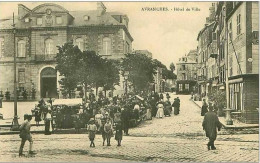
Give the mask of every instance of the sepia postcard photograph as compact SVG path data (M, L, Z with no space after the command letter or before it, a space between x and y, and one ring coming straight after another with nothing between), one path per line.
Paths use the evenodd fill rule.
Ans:
M259 1L159 1L134 1L81 1L0 1L0 162L259 162Z

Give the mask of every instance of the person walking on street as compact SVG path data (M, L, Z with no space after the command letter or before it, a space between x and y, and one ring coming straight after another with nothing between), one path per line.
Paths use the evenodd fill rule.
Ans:
M214 111L213 113L213 108L210 104L209 110L210 111L206 113L204 117L203 124L202 122L203 131L204 129L206 133L206 137L210 138L209 139L209 141L207 145L209 151L210 150L216 150L216 148L214 144L215 139L216 141L217 133L217 128L219 132L222 126L222 125L219 120L218 117Z
M112 124L111 124L109 119L108 119L106 124L104 126L104 130L106 134L107 142L107 146L111 146L110 141L111 138L113 134L113 131Z
M203 104L201 110L201 116L203 116L208 112L208 108L207 110L208 107L208 104L206 103L206 99L203 99Z
M91 147L95 147L94 141L96 132L97 130L97 126L95 125L95 121L92 117L89 122L88 128L87 129L89 132L89 140L91 141L90 146Z
M123 135L122 127L121 122L120 122L116 124L116 128L115 139L117 140L118 144L117 146L121 146L121 143Z
M33 152L32 149L33 142L32 137L30 131L31 126L30 122L32 118L32 117L33 116L25 114L27 115L24 115L24 120L25 120L22 124L19 129L20 129L20 135L19 135L21 139L21 143L19 151L19 157L24 156L23 151L24 146L26 141L28 140L30 142L29 149L29 154L35 154L34 150Z

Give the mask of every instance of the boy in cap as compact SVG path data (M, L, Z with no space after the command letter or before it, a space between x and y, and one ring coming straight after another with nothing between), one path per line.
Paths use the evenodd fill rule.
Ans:
M32 151L32 146L33 142L32 137L30 132L30 128L31 126L30 122L32 118L32 116L30 115L25 114L24 116L24 120L25 120L22 124L19 129L20 129L20 135L19 135L22 140L21 139L21 143L19 151L19 157L24 156L23 151L24 146L26 141L28 140L30 142L29 149L29 154L34 154L36 153Z

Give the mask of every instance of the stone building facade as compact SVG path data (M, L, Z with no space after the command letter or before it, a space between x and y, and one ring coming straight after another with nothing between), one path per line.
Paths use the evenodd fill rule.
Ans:
M198 93L207 99L208 94L214 91L225 91L226 87L225 86L226 79L228 76L229 88L228 94L230 101L229 108L234 110L230 113L245 123L258 123L259 119L258 115L259 99L259 40L259 2L217 2L211 6L215 5L214 18L209 26L208 25L199 32L198 38L199 60L200 68L198 71L198 83L200 87ZM200 42L203 41L203 34L206 28L210 29L206 39L208 43L206 44L208 57L204 62L202 53L203 46ZM206 70L206 74L204 70L204 66ZM203 78L199 78L202 74ZM200 71L204 72L200 74Z
M0 72L1 76L0 83L0 88L3 92L10 91L13 97L14 75L14 53L16 56L17 66L16 70L18 91L20 96L23 90L27 90L29 96L33 95L31 90L36 89L36 98L57 97L60 91L59 78L60 80L59 72L56 72L55 67L56 64L55 57L58 50L57 46L60 46L69 41L71 41L82 50L93 50L104 57L110 59L119 59L123 57L125 53L131 52L133 39L128 30L128 24L129 20L127 16L123 14L114 12L106 12L106 8L103 3L97 1L97 9L92 11L69 11L59 5L51 3L46 3L30 9L20 3L18 6L18 15L15 19L15 33L12 25L14 20L10 19L6 19L0 22ZM116 90L123 92L122 86L118 86Z
M191 92L195 92L196 88L197 78L197 71L198 61L197 50L192 50L187 54L188 55L181 58L179 58L179 62L176 64L177 68L177 80L176 89L176 93L183 94L190 94Z

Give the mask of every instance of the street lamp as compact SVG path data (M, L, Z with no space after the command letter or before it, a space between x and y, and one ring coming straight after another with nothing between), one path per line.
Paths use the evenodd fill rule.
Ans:
M127 84L129 73L129 71L125 71L124 73L125 85L125 93L127 96L128 90L127 91L128 88L128 84Z
M15 42L16 30L14 20L14 12L13 14L13 29L14 45L14 117L12 123L11 129L12 131L16 131L19 130L19 126L17 112L17 88L16 73L16 40Z

